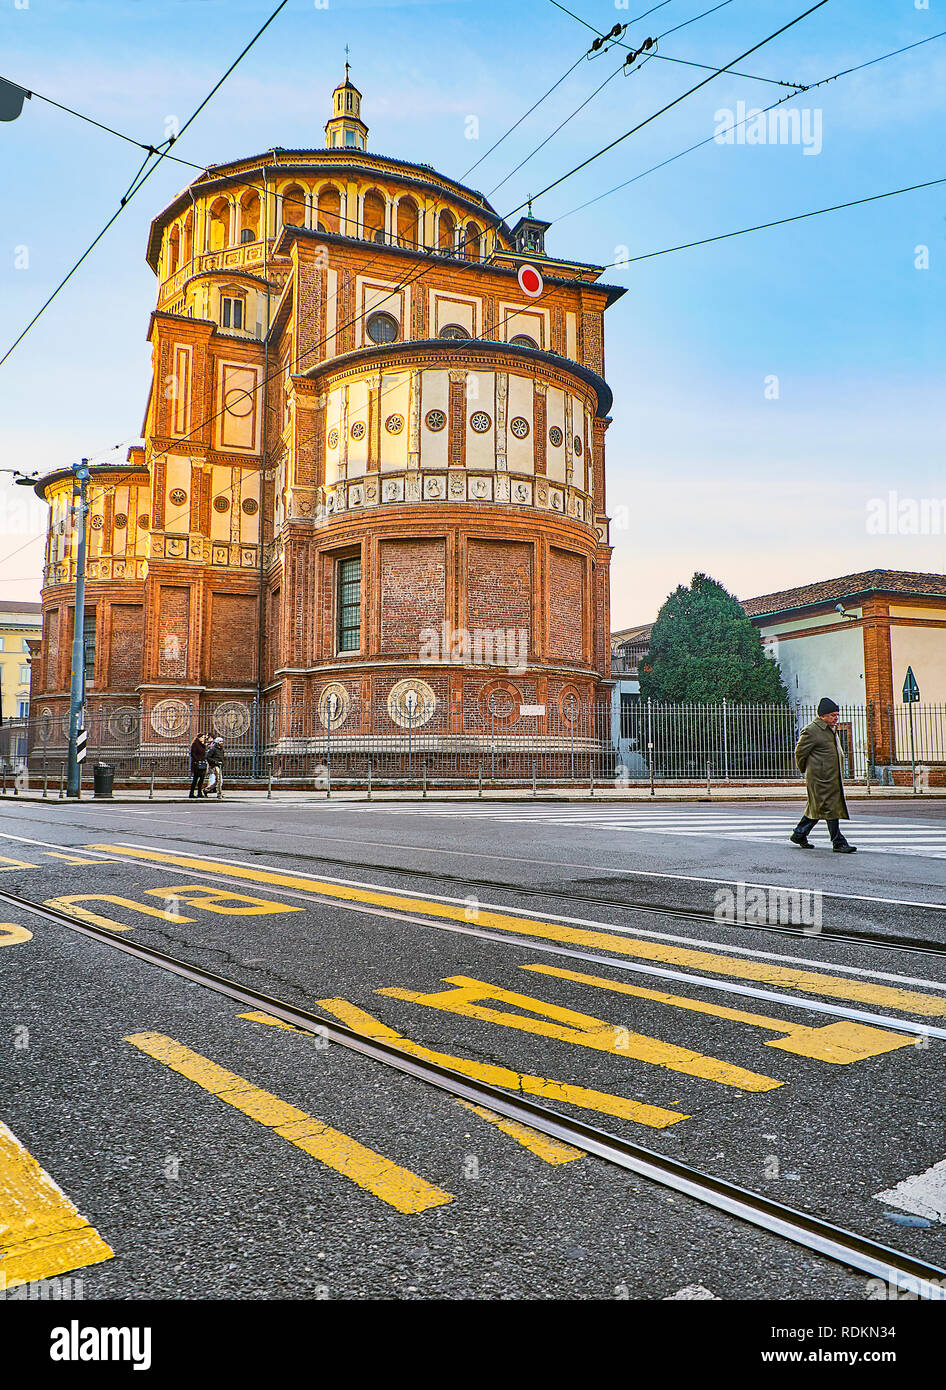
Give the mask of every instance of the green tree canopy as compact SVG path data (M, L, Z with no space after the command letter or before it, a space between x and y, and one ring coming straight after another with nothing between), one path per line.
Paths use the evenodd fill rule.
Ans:
M776 662L765 654L759 633L736 598L710 576L696 572L689 587L678 586L662 606L651 633L649 651L639 670L641 697L673 702L716 702L724 699L747 703L788 703L789 697Z

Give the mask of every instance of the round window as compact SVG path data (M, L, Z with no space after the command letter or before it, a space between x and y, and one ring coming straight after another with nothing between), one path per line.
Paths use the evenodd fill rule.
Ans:
M472 414L470 418L470 425L474 432L483 433L489 430L491 426L491 420L489 415L481 410Z
M114 525L116 529L121 530L126 528L128 520L127 515L123 513L116 513L114 520Z
M379 311L369 315L366 324L366 329L369 337L375 344L384 344L396 341L399 334L399 325L394 316L388 313Z
M554 425L548 430L549 442L556 448L561 447L563 440L563 432L559 427Z
M385 427L388 432L394 435L398 434L402 431L404 423L403 417L398 414L392 414L385 420Z
M242 509L245 514L249 516L253 516L257 513L259 505L257 501L251 497L242 502Z
M213 505L215 510L219 513L225 513L229 510L230 504L229 499L224 496L219 496L214 499Z
M175 506L182 506L187 500L187 494L182 488L174 488L169 494L169 499Z
M364 421L357 421L352 424L350 432L352 439L357 440L364 438L366 431L366 427Z
M150 522L150 518L148 514L140 514L137 519L137 524L140 529L148 529Z
M539 348L537 342L530 336L523 334L519 334L510 339L510 343L515 346L535 349Z
M581 457L583 450L582 438L577 435L574 438L574 452L577 457Z
M338 446L339 438L339 434L338 430L333 428L329 431L328 438L328 446L330 449L334 449Z
M514 437L521 440L527 438L530 432L530 427L528 421L523 417L514 417L510 423L510 430Z
M428 429L435 432L443 429L446 424L446 416L445 412L439 409L433 409L428 412L425 418L425 422Z

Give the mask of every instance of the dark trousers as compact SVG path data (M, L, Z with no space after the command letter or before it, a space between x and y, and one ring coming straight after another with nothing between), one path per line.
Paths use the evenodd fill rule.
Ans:
M838 818L827 818L826 823L832 844L844 842L844 837L840 830ZM812 819L804 815L796 827L796 835L807 836L818 823L818 819Z
M189 796L193 796L195 793L199 796L201 792L205 776L206 770L194 768L193 773Z

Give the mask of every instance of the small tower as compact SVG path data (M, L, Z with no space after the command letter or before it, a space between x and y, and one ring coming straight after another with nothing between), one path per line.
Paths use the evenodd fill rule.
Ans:
M365 150L368 128L360 117L361 94L351 82L349 76L349 65L346 61L345 68L346 72L345 81L335 88L333 95L333 114L325 124L326 146L330 148L346 147L361 150Z

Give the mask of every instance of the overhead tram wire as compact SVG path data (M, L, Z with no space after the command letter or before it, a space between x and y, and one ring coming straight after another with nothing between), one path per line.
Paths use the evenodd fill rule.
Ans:
M30 321L0 359L1 367L31 330L49 306L92 252L143 185L158 168L166 157L167 151L160 151L151 167L142 175L142 171L151 157L150 153L136 176L127 194L122 198L119 207ZM289 0L279 0L277 6L191 115L174 138L178 140L201 113L216 93L246 55L289 2Z
M565 80L587 57L587 53L583 53L551 87L511 126L505 132L483 155L460 176L459 181L463 181L511 135Z
M765 46L827 4L829 0L818 0L815 4L739 55L729 63L677 97L654 113L607 144L535 194L530 199L505 214L507 218L560 185L630 137L732 68L734 64Z
M733 64L729 64L684 93L571 170L532 198L538 197L557 186L615 146L713 80ZM758 50L826 4L829 0L819 0L815 5L787 23L732 61L737 62L749 54ZM428 274L433 267L426 267L422 264L417 270L407 276L390 290L379 303L386 302L408 285ZM189 438L224 413L223 407L194 427L179 443ZM315 344L294 360L293 366L297 367L302 360L326 345L327 338ZM267 384L283 373L278 368L254 387L253 394L257 393ZM341 328L349 326L365 316L361 312L345 323L337 326L332 336L336 337ZM502 220L506 220L533 200L528 200L504 215ZM169 450L159 451L157 457L166 457ZM462 250L462 243L455 251Z
M733 125L730 129L738 129L758 115L764 115L804 92L811 91L836 80L894 57L939 38L946 37L946 30L917 42L887 53L809 84L779 99L756 113L751 113ZM716 141L717 135L713 134L674 154L629 179L552 219L552 224L555 225L674 162L685 155Z
M598 40L628 50L631 54L639 55L641 51L622 41L621 34L639 20L631 20L615 26L607 35L556 0L550 0L551 4L598 36ZM674 63L701 68L718 74L724 70L711 65L659 53L654 47L647 56ZM653 42L654 46L663 38L711 14L732 1L722 0L722 3L656 36ZM800 84L742 72L734 69L730 66L726 69L731 75L784 87L800 87Z

